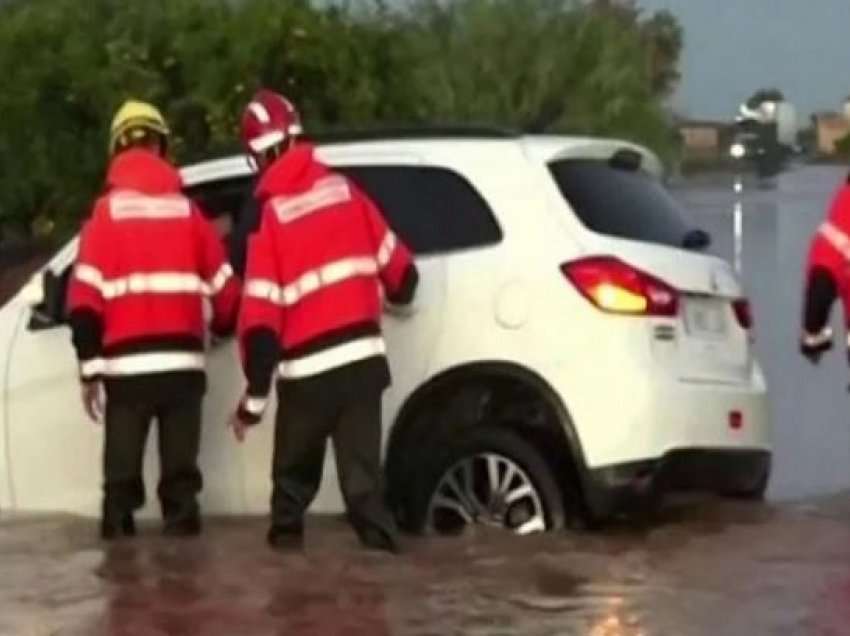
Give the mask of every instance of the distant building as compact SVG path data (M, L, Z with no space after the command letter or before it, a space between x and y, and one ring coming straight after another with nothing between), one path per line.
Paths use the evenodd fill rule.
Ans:
M685 160L714 160L722 157L730 136L730 124L726 122L703 120L679 120L677 124L677 129L682 140Z
M827 112L813 114L813 122L815 131L817 148L819 154L824 155L832 155L836 153L836 144L850 133L850 119L845 113ZM849 110L845 105L845 110Z

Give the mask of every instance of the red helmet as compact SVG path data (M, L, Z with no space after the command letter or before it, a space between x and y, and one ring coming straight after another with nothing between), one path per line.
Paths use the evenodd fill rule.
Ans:
M242 141L248 151L254 155L259 155L293 137L303 133L300 116L293 104L282 95L266 89L260 89L254 96L243 112L241 131Z

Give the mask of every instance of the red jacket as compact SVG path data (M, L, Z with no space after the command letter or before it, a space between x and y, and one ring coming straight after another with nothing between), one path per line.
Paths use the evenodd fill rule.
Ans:
M270 386L272 369L276 363L281 380L295 380L316 376L351 363L384 356L385 346L380 330L384 294L390 302L405 304L411 301L419 278L410 253L389 228L375 205L345 177L335 174L314 159L313 146L301 143L269 167L257 184L256 195L262 207L260 228L250 241L243 302L239 329L249 386L248 395L254 397L255 411L260 413Z
M818 228L811 242L806 269L807 283L805 302L803 344L814 348L828 345L831 341L832 335L828 326L830 310L836 298L840 298L845 309L845 319L850 325L850 183L842 186L833 199L827 218Z
M178 373L204 375L205 298L211 299L213 330L223 334L234 329L241 288L225 258L222 242L197 207L181 193L182 182L177 171L158 156L145 150L128 150L115 157L109 168L106 193L98 200L81 233L78 259L69 286L70 318L83 378L87 380L103 377L110 379Z

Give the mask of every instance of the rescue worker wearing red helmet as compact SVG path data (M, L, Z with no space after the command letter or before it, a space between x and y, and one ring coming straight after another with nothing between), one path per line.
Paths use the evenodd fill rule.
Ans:
M833 333L829 323L831 310L836 300L840 299L844 308L845 324L850 325L850 177L835 194L826 219L817 229L811 243L806 268L806 281L803 318L803 329L800 342L801 353L813 364L817 364L823 354L833 347ZM849 339L847 352L850 356L850 340Z
M79 363L84 409L94 421L103 418L105 430L102 538L109 539L136 534L133 514L145 501L142 467L146 440L152 420L157 420L161 474L158 490L166 535L193 536L202 530L197 495L203 484L197 462L200 442L202 396L205 390L204 343L206 334L205 302L212 307L212 330L222 335L235 330L241 286L225 259L224 248L214 230L197 206L183 195L180 174L166 159L169 128L159 111L150 104L130 100L118 110L112 124L109 148L111 157L105 187L81 233L78 257L69 282L69 318Z
M374 203L353 183L316 160L313 145L297 139L302 131L299 115L286 97L262 89L245 108L241 136L260 173L255 194L262 207L260 229L250 238L245 279L245 291L238 329L248 387L233 421L236 437L243 440L246 428L260 421L276 374L279 403L276 419L269 545L276 549L299 548L303 540L303 517L320 486L327 438L333 440L341 489L350 520L362 543L371 549L397 550L396 525L384 502L380 462L381 436L381 398L391 379L380 326L384 296L389 303L411 304L419 278L410 252L388 226Z

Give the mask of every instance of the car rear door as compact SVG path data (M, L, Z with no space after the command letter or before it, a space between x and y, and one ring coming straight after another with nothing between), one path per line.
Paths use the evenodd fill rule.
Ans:
M383 328L393 380L384 400L384 443L388 440L387 432L406 398L423 383L429 372L430 353L434 349L442 327L442 317L445 300L447 268L446 255L434 249L434 228L440 226L435 218L444 202L451 175L439 174L426 166L414 155L353 156L347 153L329 153L329 158L335 167L352 179L378 206L388 224L413 253L421 277L414 304L409 308L394 312L390 307L383 315Z

